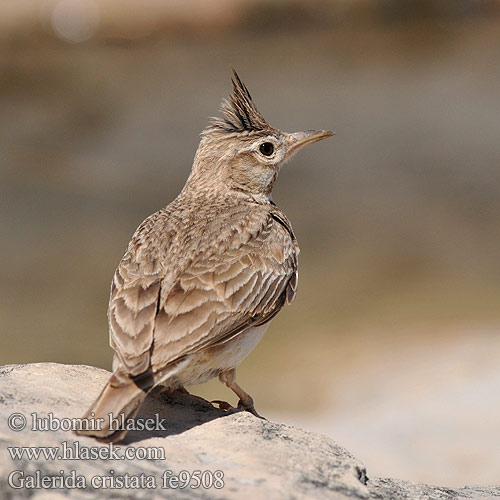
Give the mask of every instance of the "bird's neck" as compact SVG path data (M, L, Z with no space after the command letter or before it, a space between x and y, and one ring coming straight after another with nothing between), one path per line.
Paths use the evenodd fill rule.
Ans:
M257 191L250 189L248 185L241 185L224 175L224 170L218 169L217 168L210 170L206 168L199 168L195 159L195 163L186 183L179 196L182 198L197 199L202 199L206 202L221 200L234 201L235 204L247 202L262 205L273 204L271 194L273 182L265 191Z
M217 204L222 201L226 203L235 204L249 203L263 205L275 205L273 201L270 193L253 193L228 186L215 186L209 183L199 183L188 179L178 198L183 199L188 199L202 201L207 204L215 203Z

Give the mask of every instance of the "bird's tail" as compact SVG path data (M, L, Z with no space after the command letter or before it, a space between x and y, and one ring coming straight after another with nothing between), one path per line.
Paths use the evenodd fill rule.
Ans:
M96 400L81 420L81 429L76 430L76 433L80 435L92 436L100 440L108 442L115 442L123 439L127 431L126 427L127 421L136 415L149 390L141 388L137 382L128 377L124 377L115 372L105 386Z

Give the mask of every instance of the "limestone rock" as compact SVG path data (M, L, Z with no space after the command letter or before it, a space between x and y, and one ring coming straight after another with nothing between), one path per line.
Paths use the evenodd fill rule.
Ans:
M138 498L271 499L290 498L332 499L413 499L492 498L500 495L500 488L472 488L454 489L434 487L390 479L368 479L364 465L347 451L326 437L289 426L259 419L247 413L226 414L199 397L181 394L167 395L156 391L147 398L136 420L153 427L148 430L130 431L123 442L113 445L98 442L91 438L78 436L68 429L78 423L69 419L80 418L96 397L110 374L94 367L41 363L28 365L8 365L0 368L0 497L8 499L26 498L43 499ZM51 423L54 430L38 430ZM8 427L15 427L27 426L17 432ZM28 456L34 452L40 456Z

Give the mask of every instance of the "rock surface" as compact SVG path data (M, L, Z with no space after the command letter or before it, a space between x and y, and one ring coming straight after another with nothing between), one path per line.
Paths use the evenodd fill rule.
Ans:
M336 499L492 499L500 496L500 487L477 487L454 489L430 486L392 479L370 478L360 461L328 438L289 426L259 419L247 413L229 414L194 396L181 394L169 395L156 392L148 397L138 416L138 421L155 423L155 429L130 431L124 442L114 445L100 443L91 438L77 436L70 430L32 430L35 425L45 425L51 413L53 426L76 425L68 419L80 417L96 397L109 376L109 372L94 367L41 363L28 365L12 365L0 367L0 497L7 499L25 498L44 499L134 498L275 499L287 498ZM28 447L41 455L29 457L27 450L11 447ZM16 432L9 427L22 427L24 421L27 427ZM25 455L15 458L12 454L17 452ZM49 453L56 453L59 458L52 459ZM111 460L105 454L115 453ZM74 456L79 445L79 457ZM124 458L124 453L134 453Z

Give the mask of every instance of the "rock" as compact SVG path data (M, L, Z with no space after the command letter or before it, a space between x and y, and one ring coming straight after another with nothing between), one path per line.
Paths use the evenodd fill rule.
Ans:
M0 439L2 443L0 459L1 479L0 496L6 499L29 498L40 499L141 498L267 499L290 498L335 499L413 499L492 498L500 495L500 488L472 488L454 489L434 487L390 479L368 479L364 465L347 451L326 437L289 426L259 419L248 413L228 414L196 396L181 394L167 395L156 391L147 398L137 418L137 422L150 425L150 429L130 431L123 442L115 445L101 443L91 438L76 436L68 427L74 426L98 394L110 374L106 371L92 367L42 363L27 365L8 365L0 368ZM27 425L23 430L15 431L8 427L13 427ZM53 430L40 430L50 425Z

